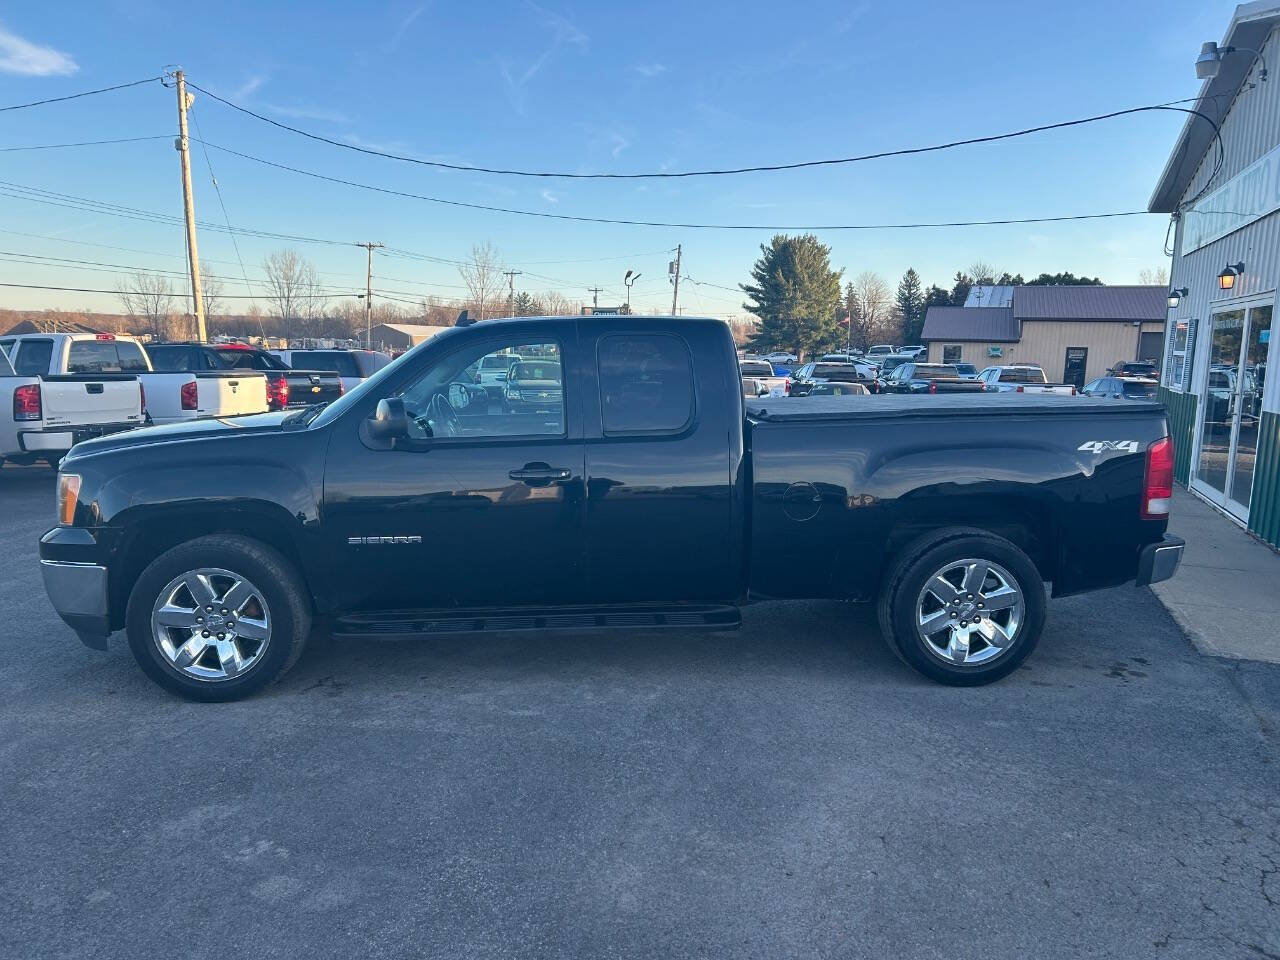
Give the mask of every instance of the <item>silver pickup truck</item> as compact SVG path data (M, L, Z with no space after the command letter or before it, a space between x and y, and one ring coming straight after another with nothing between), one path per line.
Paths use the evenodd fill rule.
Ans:
M1077 396L1077 388L1071 384L1050 384L1041 366L1032 364L988 366L978 374L978 380L985 384L985 392L1012 392L1041 395Z

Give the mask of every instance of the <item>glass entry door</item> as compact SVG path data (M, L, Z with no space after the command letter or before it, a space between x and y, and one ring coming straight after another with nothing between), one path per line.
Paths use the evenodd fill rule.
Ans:
M1268 305L1222 311L1211 315L1209 368L1204 396L1196 477L1198 489L1243 521L1247 520L1254 472L1263 387L1272 318L1272 307Z

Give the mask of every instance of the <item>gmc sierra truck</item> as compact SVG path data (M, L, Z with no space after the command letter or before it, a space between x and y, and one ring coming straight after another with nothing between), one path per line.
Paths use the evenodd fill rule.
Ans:
M715 319L612 317L502 319L449 329L405 354L336 401L289 412L160 427L79 443L60 466L56 523L39 544L44 583L54 608L88 646L103 647L112 631L123 630L140 668L167 690L198 700L233 700L263 688L298 659L315 621L345 638L424 637L484 631L733 629L743 604L766 598L836 598L877 603L883 636L907 663L938 682L968 686L1003 678L1030 653L1042 634L1048 582L1055 596L1173 576L1184 542L1167 534L1174 457L1164 411L1157 403L994 395L892 396L854 405L839 397L744 401L731 331ZM557 382L524 391L518 406L473 387L471 373L486 356L513 353L554 372Z

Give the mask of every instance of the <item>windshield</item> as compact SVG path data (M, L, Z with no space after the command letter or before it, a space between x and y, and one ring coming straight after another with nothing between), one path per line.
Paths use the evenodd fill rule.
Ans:
M881 372L884 373L892 370L904 363L908 361L908 357L888 356L881 361Z

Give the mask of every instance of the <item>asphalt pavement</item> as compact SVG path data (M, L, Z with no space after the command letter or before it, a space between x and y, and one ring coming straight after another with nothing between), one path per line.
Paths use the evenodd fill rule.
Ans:
M739 634L515 636L362 644L320 641L282 682L244 703L199 706L174 699L144 679L118 638L106 654L83 648L51 611L39 582L35 542L53 518L52 472L4 467L0 481L0 956L28 958L423 957L883 958L1278 957L1280 949L1280 665L1218 659L1196 652L1148 590L1129 587L1050 603L1047 633L1032 660L1000 684L954 690L926 682L891 656L867 612L836 603L768 603L748 609Z

